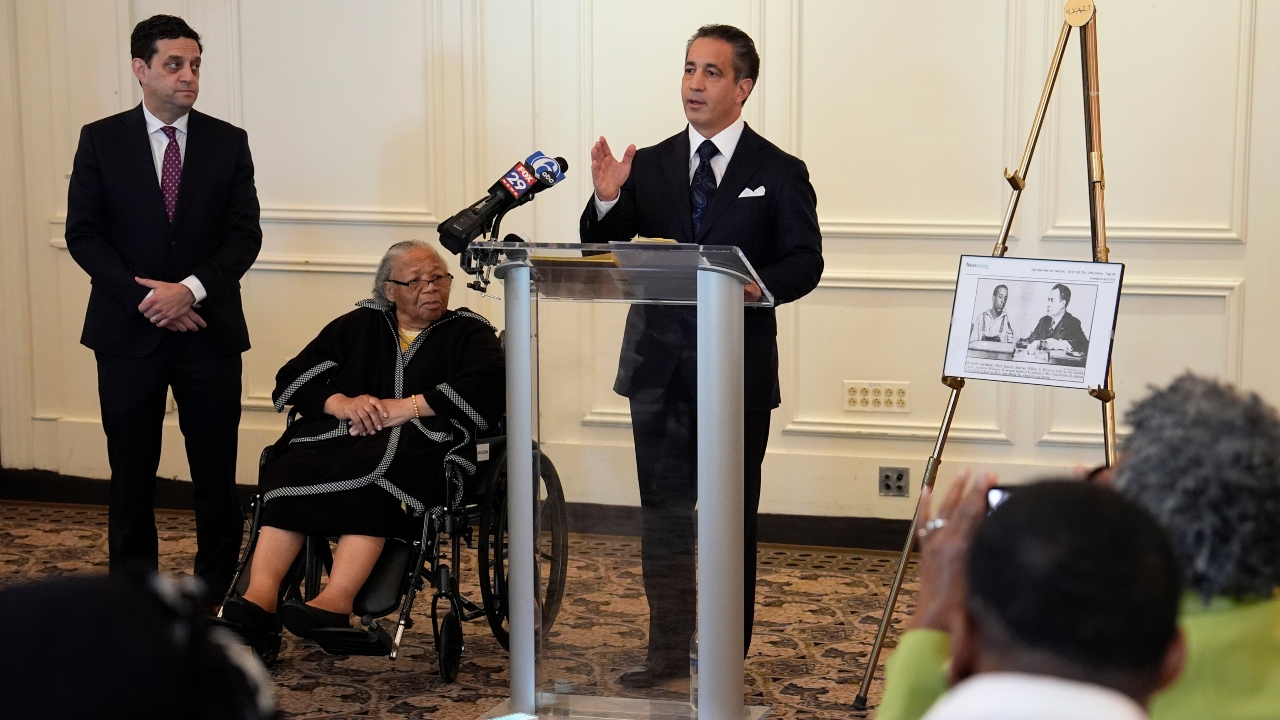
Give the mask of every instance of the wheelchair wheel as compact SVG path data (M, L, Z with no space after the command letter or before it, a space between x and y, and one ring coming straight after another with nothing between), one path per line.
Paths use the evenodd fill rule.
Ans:
M539 470L535 502L540 531L537 547L539 573L536 594L541 610L540 633L544 639L558 616L566 580L568 547L567 514L562 486L554 466L546 456L540 453L534 458ZM485 614L494 635L504 649L509 649L509 621L506 452L495 459L498 469L493 482L489 483L481 508L479 548L479 575Z
M463 630L458 612L454 611L446 614L441 623L437 650L439 670L442 678L446 683L451 683L456 679L460 665L461 656L464 649L463 640Z

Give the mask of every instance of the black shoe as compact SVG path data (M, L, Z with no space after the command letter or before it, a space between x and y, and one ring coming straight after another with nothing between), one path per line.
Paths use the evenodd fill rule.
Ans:
M273 663L278 656L282 641L281 621L278 614L269 612L257 605L239 596L233 596L223 605L220 623L235 632L243 642L251 648L264 664Z
M622 673L618 680L619 684L631 688L650 688L667 680L688 674L688 665L679 662L659 664L647 662L645 664Z
M279 614L284 626L294 635L304 638L312 638L316 630L335 628L350 628L350 615L345 613L337 613L325 610L306 604L295 598L287 601L281 605Z

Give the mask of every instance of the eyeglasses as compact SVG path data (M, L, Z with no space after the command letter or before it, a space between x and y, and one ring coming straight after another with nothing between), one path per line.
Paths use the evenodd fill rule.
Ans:
M429 278L414 279L406 282L388 278L387 281L407 288L411 291L416 292L426 288L433 284L438 288L448 287L454 277L450 274L443 275L435 275Z

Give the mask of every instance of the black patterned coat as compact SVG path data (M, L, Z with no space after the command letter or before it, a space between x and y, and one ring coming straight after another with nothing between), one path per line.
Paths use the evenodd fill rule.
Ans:
M277 374L273 400L277 412L292 404L301 414L276 443L273 456L263 471L262 488L267 509L276 498L323 495L378 486L399 501L406 512L416 516L434 507L448 506L448 493L458 491L457 483L475 473L475 438L496 432L504 412L505 384L504 355L494 329L483 317L464 308L449 310L416 338L407 351L401 351L394 308L381 308L375 300L365 300L355 310L334 320ZM352 398L366 393L381 398L405 398L421 392L436 414L366 436L350 436L348 423L322 412L326 399L338 392Z

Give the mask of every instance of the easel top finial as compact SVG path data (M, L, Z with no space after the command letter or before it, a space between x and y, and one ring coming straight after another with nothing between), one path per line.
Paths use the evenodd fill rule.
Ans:
M1068 0L1065 6L1064 11L1065 19L1066 23L1074 27L1080 27L1084 25L1093 17L1095 10L1094 3L1090 0Z

